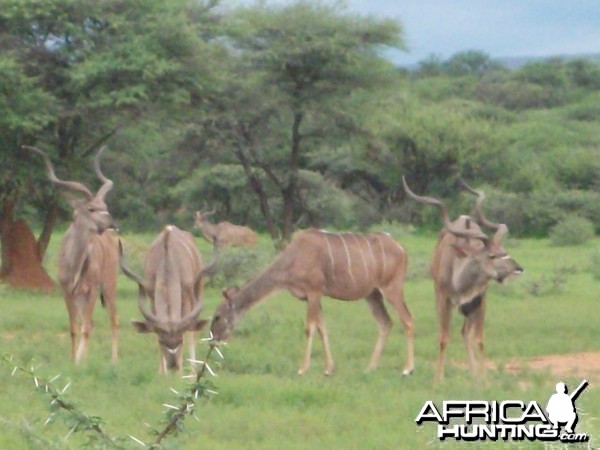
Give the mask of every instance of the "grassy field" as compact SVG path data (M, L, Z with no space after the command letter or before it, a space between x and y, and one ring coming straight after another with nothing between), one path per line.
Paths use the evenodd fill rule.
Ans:
M303 378L296 375L304 343L305 305L284 292L267 299L241 319L234 338L222 349L226 359L216 367L219 376L214 379L219 394L199 407L199 422L187 420L185 433L170 441L169 448L198 449L359 449L472 448L475 444L437 441L433 424L415 425L415 418L426 400L535 400L544 406L559 380L574 388L581 380L581 374L569 373L570 369L587 369L565 367L564 376L524 369L516 374L503 368L508 361L542 355L600 350L597 307L599 283L590 272L590 253L600 246L600 240L584 247L551 247L547 240L509 241L508 250L525 269L525 275L503 286L493 286L489 293L486 332L486 356L498 366L478 381L468 373L460 331L461 321L455 313L445 381L433 386L433 367L437 351L437 322L434 310L432 281L427 276L427 265L436 237L414 234L398 226L389 230L408 249L410 268L405 294L416 325L416 372L410 377L400 376L405 357L405 341L397 318L380 366L374 373L364 373L378 330L365 302L350 303L324 299L323 307L337 369L332 377L322 376L324 365L320 341L315 340L312 369ZM0 285L0 338L2 353L13 355L18 364L40 364L39 373L49 378L62 373L61 380L73 382L68 394L84 411L104 418L108 433L151 440L144 423L158 425L173 394L169 388L181 389L184 382L176 376L158 376L158 348L153 336L136 334L128 320L140 317L136 303L137 288L121 275L118 304L121 322L120 363L114 367L110 362L110 341L107 314L97 305L89 358L77 368L69 360L68 320L61 293L46 295L14 291ZM36 434L59 443L69 431L61 422L43 427L48 414L47 402L33 390L33 382L22 375L11 376L11 366L0 366L0 449L38 448L32 438ZM590 386L576 403L581 417L576 431L591 434L590 448L600 446L600 378L597 373L589 373ZM130 264L139 267L151 235L125 236ZM209 317L220 300L220 285L206 289L204 317ZM274 252L266 238L261 239L257 269L267 263ZM487 447L550 448L550 443L487 443ZM59 236L54 236L48 257L48 269L54 277ZM73 435L61 446L77 449L85 440ZM211 254L207 246L199 241L203 254ZM199 343L197 352L200 356L206 351Z

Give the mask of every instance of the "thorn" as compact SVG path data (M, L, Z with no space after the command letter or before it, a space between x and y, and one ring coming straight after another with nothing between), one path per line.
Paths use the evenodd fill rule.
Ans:
M76 427L72 427L64 438L64 440L70 439L69 438L73 433L74 432Z
M189 359L188 358L188 362L189 362L193 364L205 364L205 362L201 360Z
M213 334L211 330L209 333L209 337L200 339L200 341L205 342L212 341L213 339Z
M128 437L132 439L134 441L140 445L144 447L146 447L146 444L140 440L135 437L131 435L128 435Z
M222 360L224 360L224 357L222 353L218 347L216 346L215 345L214 349Z
M196 378L196 375L186 375L181 378L183 379L192 379Z
M61 377L61 374L59 374L57 375L50 380L49 379L48 384L51 384L52 383Z
M209 372L212 376L217 377L218 375L212 370L208 364L204 363L204 365Z
M62 394L68 390L71 384L71 381L69 381L65 386L60 393Z
M15 374L18 370L18 366L15 366L11 374L11 376L14 376Z
M45 421L44 426L48 426L48 425L52 420L52 416L49 416L51 417L47 417L49 418Z
M174 394L179 395L180 393L178 391L171 387L170 389Z
M207 389L206 392L213 395L219 395L219 393L215 391Z
M34 376L34 382L37 388L39 388L39 382L37 378L37 377Z
M176 410L178 411L179 409L178 407L164 403L162 405L166 407L171 409Z

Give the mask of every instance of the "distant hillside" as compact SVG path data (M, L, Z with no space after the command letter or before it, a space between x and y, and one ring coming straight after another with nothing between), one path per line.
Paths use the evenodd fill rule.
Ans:
M525 57L493 57L492 60L502 65L510 70L514 70L534 61L541 61L553 59L567 60L586 59L600 63L600 53L596 53L592 54L559 55L550 56ZM386 56L399 67L410 71L415 70L419 67L419 63L403 64L398 61L402 56L401 52L392 51L387 53Z
M595 54L562 55L549 56L545 57L509 57L493 58L495 62L497 62L501 64L509 69L517 69L528 63L536 61L542 61L552 59L568 60L583 59L587 59L595 61L600 63L600 52Z

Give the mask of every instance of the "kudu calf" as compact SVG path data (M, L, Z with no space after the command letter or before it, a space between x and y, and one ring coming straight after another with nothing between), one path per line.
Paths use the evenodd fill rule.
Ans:
M227 340L232 333L237 319L251 307L272 293L286 289L294 296L307 302L306 336L307 340L304 356L298 372L303 375L310 367L312 342L315 330L319 332L323 344L325 356L325 375L332 374L334 365L321 309L321 297L325 295L339 300L350 301L365 298L379 327L379 334L367 369L371 370L377 367L385 343L392 327L392 322L386 310L384 298L393 306L403 324L407 342L407 360L403 373L410 374L414 367L413 334L413 321L404 299L403 288L407 266L407 255L405 249L385 233L356 234L352 233L333 233L310 229L298 233L265 271L241 289L235 288L224 290L224 299L213 316L212 331L215 340Z
M197 249L193 235L174 226L170 225L165 227L151 245L145 257L144 272L144 279L132 272L124 263L121 250L121 268L126 275L138 284L138 303L140 311L144 317L144 321L131 321L139 333L157 333L161 354L159 370L162 374L169 370L181 370L183 365L183 336L186 331L190 331L189 348L190 358L195 360L195 345L193 332L201 330L208 322L197 318L202 308L203 278L215 268L216 260L204 269L202 258ZM151 311L145 307L146 296L150 297L152 304Z
M203 213L200 211L196 211L195 218L194 227L200 229L204 238L214 246L226 247L229 246L256 246L257 240L257 234L249 227L231 224L230 222L220 222L216 224L210 223L208 217L214 213L214 209L213 211Z
M451 222L445 205L435 198L418 196L411 191L403 178L403 187L408 196L419 202L438 207L445 227L440 233L433 255L431 265L431 272L434 282L437 312L440 325L439 344L439 354L436 367L436 382L443 378L446 349L450 338L451 308L456 306L465 318L462 333L471 370L475 375L483 371L483 329L484 325L486 296L489 280L493 279L501 283L510 276L520 274L523 270L504 249L502 241L508 230L506 225L492 223L484 217L481 207L485 197L483 193L468 189L478 196L476 207L477 216L481 224L495 231L495 235L490 239L469 216L461 215L456 221ZM478 353L476 358L475 347Z
M104 199L113 186L113 182L105 177L100 168L100 158L106 147L99 148L94 160L94 167L96 174L103 184L95 196L85 185L77 182L60 180L55 174L53 166L48 156L38 148L26 146L25 148L41 155L44 159L50 180L56 185L84 195L83 199L69 199L74 209L73 221L65 233L60 248L58 260L58 278L63 292L70 321L71 357L78 364L87 353L89 338L93 328L92 317L96 299L96 294L99 289L102 304L106 307L110 318L112 338L112 362L118 362L118 321L116 307L116 293L118 269L118 239L107 229L115 227Z

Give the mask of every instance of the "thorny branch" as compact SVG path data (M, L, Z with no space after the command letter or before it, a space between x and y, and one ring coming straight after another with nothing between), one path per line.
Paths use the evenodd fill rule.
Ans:
M164 426L160 429L152 429L155 436L153 443L146 443L131 435L127 435L130 439L112 436L104 431L102 418L90 415L80 410L76 404L66 398L65 393L71 385L71 381L60 389L56 387L56 382L62 376L58 375L49 380L45 380L37 374L37 369L33 363L29 369L14 364L12 355L5 355L2 359L5 365L13 366L12 376L19 372L29 376L33 381L37 391L50 397L50 415L44 425L48 425L60 418L70 429L64 439L68 439L73 433L83 432L88 434L89 440L88 445L92 447L124 449L133 441L143 447L154 449L160 449L165 438L183 431L185 418L189 415L198 420L195 414L196 404L199 398L209 399L212 395L216 394L212 382L205 378L207 374L217 376L208 363L213 353L217 353L219 357L224 358L217 344L209 337L209 348L203 361L190 360L195 374L182 377L193 381L181 392L171 389L177 396L177 405L162 404L167 408L165 412Z
M49 380L45 380L37 374L36 367L32 364L30 368L14 365L12 372L13 377L18 371L28 376L33 380L36 390L50 397L51 400L49 405L51 413L45 423L47 425L53 423L59 416L69 428L69 431L65 438L66 439L76 432L89 432L90 442L99 441L114 448L124 448L118 443L118 439L106 433L102 428L103 421L100 417L87 414L81 411L76 404L66 398L65 393L71 385L70 381L60 390L54 385L61 375L58 375ZM4 355L3 363L13 365L13 355Z

